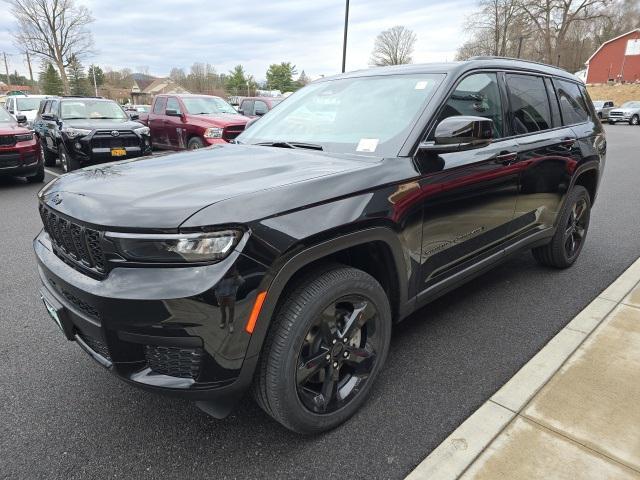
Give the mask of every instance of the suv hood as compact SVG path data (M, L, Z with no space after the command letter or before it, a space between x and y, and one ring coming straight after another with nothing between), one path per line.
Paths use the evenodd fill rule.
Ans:
M90 167L61 176L41 191L40 198L54 210L91 224L119 229L176 229L190 216L209 205L235 197L348 171L371 166L371 162L347 156L337 156L315 151L231 144L157 157L149 157ZM246 204L243 208L251 210L252 204Z
M69 127L96 130L130 130L144 126L139 122L126 119L119 120L109 119L71 119L69 120L63 120L64 126Z

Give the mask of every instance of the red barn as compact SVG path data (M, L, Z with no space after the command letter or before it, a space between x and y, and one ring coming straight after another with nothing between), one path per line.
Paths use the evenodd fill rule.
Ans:
M640 81L640 27L603 43L590 58L586 61L587 69L586 83L605 83L611 80L616 81L633 82Z

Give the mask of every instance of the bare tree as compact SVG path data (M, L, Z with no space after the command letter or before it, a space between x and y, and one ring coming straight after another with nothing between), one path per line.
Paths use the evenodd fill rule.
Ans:
M80 58L90 52L93 45L93 38L87 26L94 21L89 10L84 6L76 6L74 0L4 0L10 7L11 12L17 20L18 28L14 35L14 41L20 50L25 50L53 63L58 68L66 93L70 89L65 69L69 64L69 59L73 56Z
M402 26L395 26L390 29L383 31L377 36L375 41L371 59L371 63L376 66L397 65L411 63L416 37L414 32Z

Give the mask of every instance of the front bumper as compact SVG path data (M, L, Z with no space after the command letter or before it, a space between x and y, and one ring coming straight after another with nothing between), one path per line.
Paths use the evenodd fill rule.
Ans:
M30 176L36 174L40 165L40 154L39 145L34 141L24 146L20 146L5 148L0 148L0 175L13 176Z
M63 136L63 139L67 153L75 160L83 166L140 157L152 154L152 145L150 137L146 135L140 136L129 131L127 136L123 131L122 137L109 138L102 135L97 134L101 132L95 132L85 137L73 139ZM113 156L112 151L117 149L126 151L125 155Z
M42 232L33 240L42 285L41 294L47 305L57 310L67 339L76 341L90 356L120 378L139 387L192 400L213 402L225 412L250 385L258 355L247 358L246 353L251 337L244 329L265 271L262 265L236 251L218 264L195 267L153 268L122 267L112 270L106 278L99 280L86 276L67 264L55 254L46 233ZM238 275L243 281L234 298L221 299L216 293L216 286L227 275ZM225 316L227 321L224 328L219 327Z

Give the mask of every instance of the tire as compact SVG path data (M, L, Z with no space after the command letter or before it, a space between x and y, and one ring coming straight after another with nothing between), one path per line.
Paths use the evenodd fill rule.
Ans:
M615 122L611 121L608 121L609 125L615 125Z
M26 178L29 183L42 183L44 180L45 176L44 163L40 162L37 172L35 175L27 177Z
M598 112L597 115L600 120L601 118L602 120L603 116L602 112Z
M60 143L59 148L59 157L64 174L65 173L73 171L79 169L80 165L78 161L68 154L64 144Z
M43 159L44 165L48 167L56 167L57 158L54 153L49 151L44 142L40 140L41 155Z
M387 296L378 282L368 274L360 270L340 265L332 265L327 268L313 271L301 279L294 290L289 292L275 314L264 345L253 386L253 395L260 407L277 421L289 429L302 434L312 434L330 430L350 418L366 400L372 385L386 358L391 334L391 313ZM356 319L359 327L347 328L348 320ZM310 365L305 371L303 365Z
M198 137L194 137L189 140L187 145L187 149L192 150L203 148L205 147L205 145L202 139Z
M589 224L591 204L590 197L586 189L581 186L575 186L568 195L558 219L556 231L550 242L546 245L532 249L533 256L540 264L561 269L570 267L578 258L586 240Z
M636 114L634 115L633 115L629 122L630 125L639 125L640 123L640 117Z

